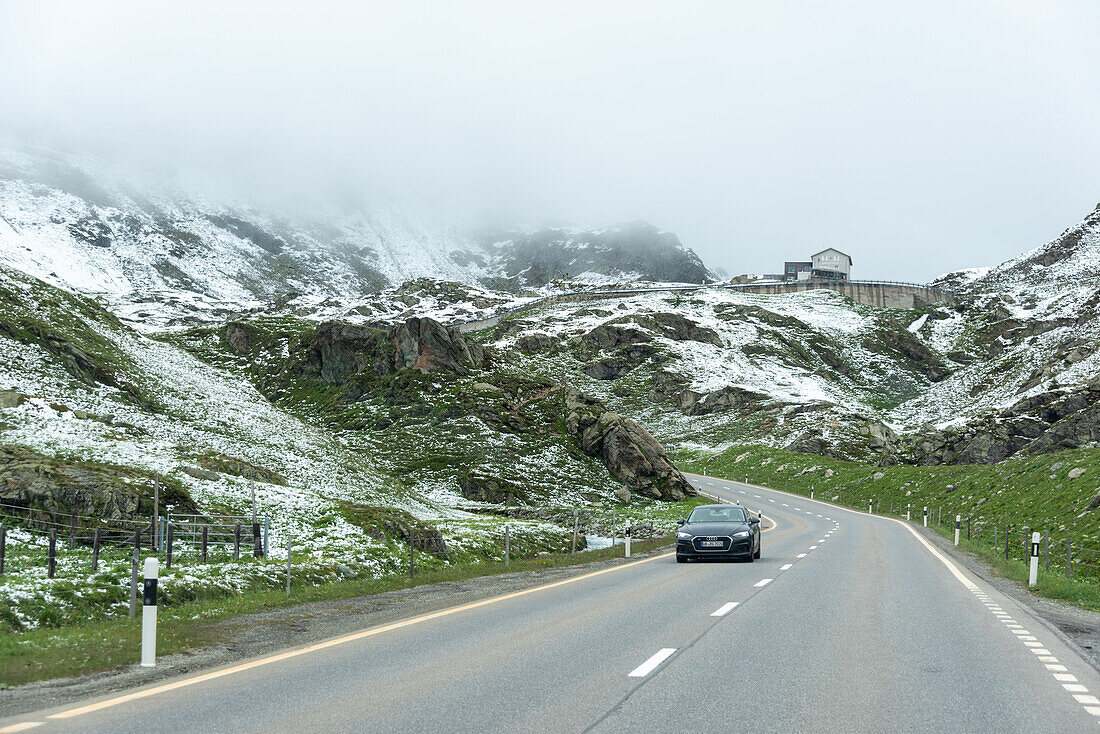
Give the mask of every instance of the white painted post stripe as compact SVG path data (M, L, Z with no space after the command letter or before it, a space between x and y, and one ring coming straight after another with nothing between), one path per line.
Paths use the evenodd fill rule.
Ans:
M664 648L657 652L641 665L636 668L628 674L628 677L643 677L648 674L669 657L676 652L676 648Z
M730 611L738 606L740 602L730 602L725 604L717 610L710 615L714 617L722 617Z
M790 563L789 563L780 567L780 571L785 571L789 569L794 565Z
M772 578L765 578L755 584L754 583L754 587L761 587L765 586L773 580Z

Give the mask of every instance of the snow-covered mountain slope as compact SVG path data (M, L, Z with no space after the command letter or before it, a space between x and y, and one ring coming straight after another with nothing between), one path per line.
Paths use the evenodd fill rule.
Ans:
M456 220L441 209L428 206L382 202L320 210L278 211L223 195L202 194L163 180L149 181L111 171L103 162L36 151L33 155L0 149L0 262L69 290L103 294L117 304L148 300L174 302L179 310L239 310L299 294L354 302L385 287L424 277L516 291L570 276L595 281L633 279L702 281L708 275L699 258L670 234L643 223L593 230L487 229Z

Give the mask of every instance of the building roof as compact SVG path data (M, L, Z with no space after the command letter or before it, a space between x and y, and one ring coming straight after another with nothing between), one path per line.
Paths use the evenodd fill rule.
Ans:
M834 252L848 258L849 266L854 264L851 256L835 248L829 247L811 255L811 259L812 258L830 251Z

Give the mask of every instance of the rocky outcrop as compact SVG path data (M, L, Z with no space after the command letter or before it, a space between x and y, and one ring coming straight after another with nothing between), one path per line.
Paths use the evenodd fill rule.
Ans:
M901 329L894 331L883 330L863 340L863 346L870 351L893 356L903 363L907 363L932 382L940 382L949 375L950 371L939 357L907 330Z
M582 337L581 340L584 345L603 351L617 349L623 346L645 343L652 341L652 337L640 329L615 323L605 323L596 327Z
M767 399L765 395L741 388L730 386L711 393L702 393L684 389L677 397L678 407L684 414L693 416L727 412L751 406L758 406Z
M666 500L680 500L697 493L681 473L673 466L664 449L648 431L634 421L607 410L601 402L583 394L573 388L567 388L565 396L566 431L575 438L580 449L589 455L601 458L611 473L632 490L649 497Z
M326 321L317 327L302 359L304 371L317 376L328 384L345 384L352 376L384 377L399 369L410 368L425 372L442 370L464 375L483 366L486 355L484 347L465 337L459 332L428 318L410 318L402 324L387 331L371 327ZM230 339L227 327L226 339Z
M1100 378L1085 385L1070 389L1050 391L1023 399L985 422L940 430L928 428L906 439L899 448L902 458L921 465L958 464L993 464L1017 454L1033 455L1100 444Z
M464 375L473 369L481 369L486 354L483 346L466 338L456 329L446 327L431 318L410 318L405 323L390 330L388 335L396 349L395 363L398 368L411 368L425 372L444 370Z
M0 446L0 502L25 508L27 511L11 510L13 514L29 518L31 524L47 529L46 522L56 522L72 513L82 516L107 520L146 520L152 515L153 477L131 469L62 461L50 458L22 447ZM163 507L169 505L180 512L196 514L199 510L189 495L174 482L161 480L160 499Z
M647 344L635 344L620 349L610 356L586 365L583 371L589 376L599 380L610 380L617 379L627 374L657 353L655 348Z
M526 494L523 488L500 478L474 472L459 477L459 486L462 493L465 498L473 501L506 505L513 505L523 503L526 499Z

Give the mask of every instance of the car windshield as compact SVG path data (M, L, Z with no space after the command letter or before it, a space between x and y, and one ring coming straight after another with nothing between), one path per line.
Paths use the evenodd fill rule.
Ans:
M688 523L711 522L746 522L746 517L744 509L739 507L702 507L694 509L688 519Z

